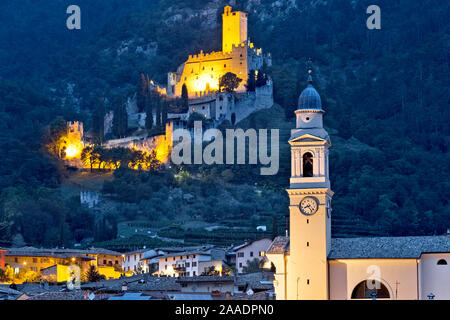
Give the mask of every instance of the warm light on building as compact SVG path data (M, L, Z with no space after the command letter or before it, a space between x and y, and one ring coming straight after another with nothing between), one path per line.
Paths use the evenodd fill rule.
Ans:
M77 158L80 156L81 156L82 149L82 145L81 144L81 149L79 146L75 145L69 145L65 151L67 160L68 159L72 159Z

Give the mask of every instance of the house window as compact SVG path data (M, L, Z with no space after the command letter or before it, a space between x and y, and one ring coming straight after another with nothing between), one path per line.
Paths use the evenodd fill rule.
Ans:
M196 271L193 271L193 276L196 276Z
M447 265L447 261L444 259L440 259L437 263L437 265Z
M228 65L224 64L224 68L228 67L226 66Z
M196 267L197 266L197 262L192 262L192 267Z
M33 263L37 263L38 261L37 262L38 259L37 258L33 258Z
M307 247L309 247L309 242L307 242Z
M250 252L250 257L253 257L253 252Z
M239 252L238 255L238 257L243 258L244 256L244 252Z
M107 261L105 260L103 260L103 264L106 265L107 263Z
M313 157L311 153L308 152L303 155L303 176L306 177L313 177Z
M18 262L18 258L16 258L14 259L17 264Z
M311 280L307 279L307 285L311 284L310 283L310 281Z
M239 263L239 268L242 268L242 263Z

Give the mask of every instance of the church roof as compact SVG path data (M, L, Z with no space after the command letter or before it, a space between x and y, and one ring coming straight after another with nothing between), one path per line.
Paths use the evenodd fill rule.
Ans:
M419 258L424 253L450 253L450 236L407 236L403 237L372 237L350 238L331 238L331 248L328 259L407 259L409 258L414 259ZM289 254L290 247L289 238L280 236L275 238L267 252L269 254Z
M426 253L437 253L450 252L450 236L407 236L403 237L378 237L356 238L335 238L331 240L331 249L328 259L359 259L378 258L382 259L387 258L420 258L421 254Z

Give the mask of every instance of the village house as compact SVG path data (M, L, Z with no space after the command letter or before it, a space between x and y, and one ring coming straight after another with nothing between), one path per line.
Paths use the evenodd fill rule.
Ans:
M21 248L10 248L5 254L5 264L10 266L14 270L14 274L19 278L20 273L24 274L29 271L33 272L49 281L63 282L68 280L74 272L78 272L75 267L79 267L81 279L91 266L95 266L100 274L107 279L112 279L120 277L122 273L122 268L121 253L101 248L92 248L87 250L67 249L40 249L32 247L23 247Z
M123 254L123 261L122 265L125 272L131 272L135 274L141 273L145 272L143 257L144 253L149 250L144 248L140 249L129 252Z
M233 293L234 289L234 285L235 279L233 276L195 276L191 277L180 277L177 281L181 286L181 292L186 293L210 293L213 295L219 295L229 293L229 294Z
M171 253L158 257L159 263L158 271L156 272L159 276L178 277L185 277L198 276L204 273L206 273L213 269L219 273L222 273L223 269L226 265L224 261L225 257L225 251L218 249L210 249L201 251L196 250Z
M236 253L236 273L244 273L244 267L248 266L248 262L258 258L259 261L264 263L267 259L265 257L265 253L269 247L272 241L269 237L260 239L248 242L234 248L234 252Z

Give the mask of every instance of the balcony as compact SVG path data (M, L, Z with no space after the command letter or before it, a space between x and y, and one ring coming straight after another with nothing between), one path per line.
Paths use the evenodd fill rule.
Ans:
M181 265L172 265L173 269L178 272L184 272L186 271L186 267Z

